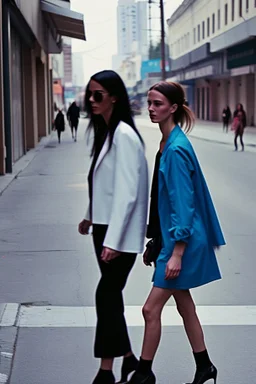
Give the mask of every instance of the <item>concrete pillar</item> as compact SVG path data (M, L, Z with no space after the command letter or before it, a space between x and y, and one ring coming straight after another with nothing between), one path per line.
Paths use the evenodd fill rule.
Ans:
M254 126L256 126L256 74L254 74L254 86L253 84L254 92ZM256 65L255 68L256 70Z
M3 60L2 47L2 0L0 0L0 52L0 175L6 174L5 173L5 144L4 123L4 107L3 88L3 63L2 58Z
M240 91L240 95L239 102L243 104L245 110L247 111L247 86L246 75L244 75L240 77L239 86Z
M239 92L238 91L238 85L237 78L235 77L231 77L229 81L230 82L229 87L229 102L232 115L236 107Z
M228 82L226 79L222 79L221 81L220 79L219 96L219 104L218 111L219 109L220 120L222 120L222 112L224 108L228 105L229 105L229 89Z
M46 66L38 57L36 61L37 83L37 100L38 122L38 139L47 135L48 117L47 112L48 114L47 95L47 77Z
M219 121L218 101L218 83L220 82L213 80L211 80L210 83L210 120L213 121Z
M245 105L244 107L247 114L247 126L251 126L255 124L255 74L249 74L245 76L246 88L246 98Z
M37 108L37 81L36 64L36 60L34 52L30 48L24 47L23 51L24 85L24 112L26 149L30 149L35 147L38 141L38 131Z

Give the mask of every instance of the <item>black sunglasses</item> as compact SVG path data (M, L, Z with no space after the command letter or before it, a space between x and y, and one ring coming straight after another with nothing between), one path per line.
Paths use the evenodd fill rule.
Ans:
M94 91L88 91L88 99L92 98L90 97L93 96L94 101L98 103L101 103L103 101L103 97L104 93L100 91L96 91L98 90Z

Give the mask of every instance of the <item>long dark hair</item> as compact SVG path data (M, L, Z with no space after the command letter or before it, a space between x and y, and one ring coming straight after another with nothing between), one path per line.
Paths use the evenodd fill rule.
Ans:
M183 127L184 125L184 132L189 133L192 129L194 125L195 119L194 114L190 108L186 105L185 94L183 87L178 83L172 82L160 81L151 87L150 90L156 90L162 94L168 99L171 104L177 104L178 106L177 110L173 113L174 123L179 124Z
M126 88L120 76L115 72L111 70L104 70L97 73L92 76L86 88L85 97L85 109L90 119L88 127L89 131L92 129L94 130L94 141L92 149L92 155L94 154L100 140L102 140L102 134L107 131L109 135L109 149L111 148L115 131L119 123L122 121L128 124L138 135L143 144L142 138L135 125L132 115L129 99ZM108 92L110 96L116 96L116 101L114 105L113 110L108 126L107 127L104 118L100 115L93 114L90 101L89 85L91 80L93 80L98 83Z

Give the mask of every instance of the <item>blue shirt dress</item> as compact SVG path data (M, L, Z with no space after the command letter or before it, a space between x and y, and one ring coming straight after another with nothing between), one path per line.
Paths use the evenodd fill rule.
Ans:
M225 244L225 242L209 191L204 177L192 146L182 129L177 125L170 134L161 157L158 179L158 206L163 247L158 257L153 278L153 285L160 288L184 290L200 286L221 278L214 250L215 248ZM182 259L182 268L178 277L170 280L165 280L165 273L166 265L172 255L176 241L182 241L187 243Z

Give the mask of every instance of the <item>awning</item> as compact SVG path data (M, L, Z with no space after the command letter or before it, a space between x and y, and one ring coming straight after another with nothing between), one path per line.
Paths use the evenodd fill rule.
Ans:
M73 11L68 8L65 8L54 4L50 1L45 0L41 0L41 10L46 13L47 13L54 25L56 29L60 35L83 40L86 40L84 24L83 15L79 13Z

